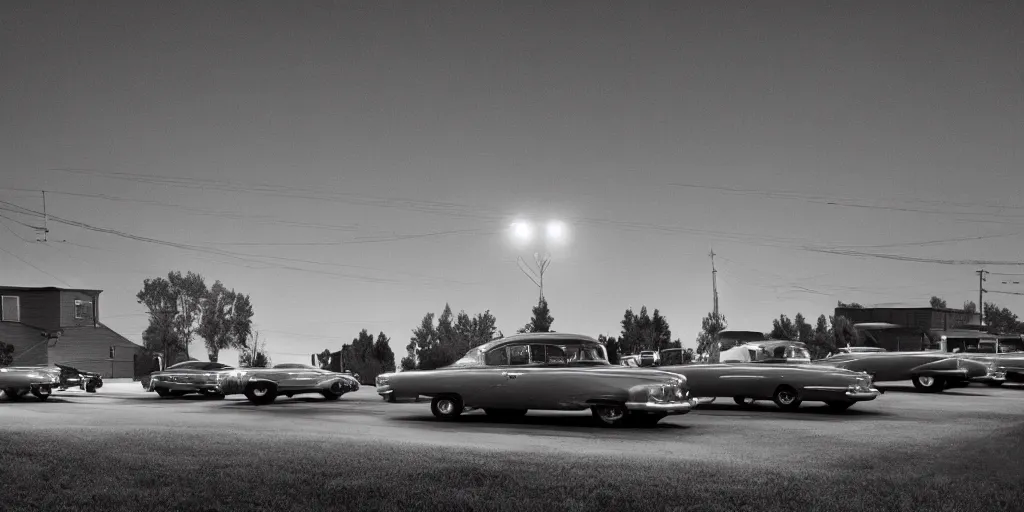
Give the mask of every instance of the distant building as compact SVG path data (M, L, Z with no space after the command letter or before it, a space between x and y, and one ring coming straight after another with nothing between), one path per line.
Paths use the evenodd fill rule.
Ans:
M974 351L980 346L995 341L996 337L980 329L980 314L968 312L962 309L922 307L867 307L861 308L839 307L835 309L835 316L844 316L858 328L861 345L884 348L888 351L911 351L937 349L945 351L961 350Z
M101 374L105 378L132 378L135 373L135 361L143 352L143 348L103 325L99 320L99 301L101 290L69 289L50 287L46 288L0 287L0 299L2 306L0 313L0 342L14 346L13 365L22 366L50 365L58 363Z

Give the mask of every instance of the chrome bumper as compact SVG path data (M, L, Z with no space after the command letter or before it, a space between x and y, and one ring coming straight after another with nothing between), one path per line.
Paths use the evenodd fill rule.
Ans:
M971 381L978 382L1006 382L1006 372L992 372L982 377L976 377L971 379Z
M865 391L848 391L845 393L846 397L852 400L864 401L868 400L872 400L876 398L880 395L880 391L874 388L870 388Z
M686 414L697 405L697 399L691 399L684 402L672 402L668 403L652 402L627 402L625 405L628 410L640 412L652 412L672 414Z

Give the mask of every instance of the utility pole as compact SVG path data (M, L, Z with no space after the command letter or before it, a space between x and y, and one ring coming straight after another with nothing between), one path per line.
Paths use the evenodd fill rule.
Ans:
M46 243L48 240L48 217L46 205L46 201L45 190L42 191L43 222L44 221L42 229L36 228L37 231L41 231L42 239L37 238L37 242L41 242Z
M985 274L988 274L990 272L983 270L985 269L981 269L976 271L979 277L979 297L978 308L980 316L980 324L984 326L984 306L983 295L987 290L984 289L984 282L986 281Z
M713 314L717 317L719 313L719 302L717 288L717 271L714 262L714 258L715 254L712 248L710 255L712 267L713 289Z

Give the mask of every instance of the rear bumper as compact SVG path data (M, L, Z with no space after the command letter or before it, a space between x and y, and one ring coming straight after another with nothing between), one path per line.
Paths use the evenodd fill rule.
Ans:
M844 394L848 399L858 401L868 401L876 399L880 394L880 390L873 388L869 388L868 390L860 391L848 391Z
M972 382L990 383L993 382L1004 382L1008 379L1005 372L991 372L983 377L976 377L971 379Z
M218 383L192 383L172 382L155 380L151 380L147 391L154 391L156 387L164 388L173 391L198 392L207 392L221 394L225 394Z
M627 402L625 405L628 410L639 412L645 412L666 413L672 415L685 414L691 411L696 405L696 399L692 399L685 402L662 403L654 402Z

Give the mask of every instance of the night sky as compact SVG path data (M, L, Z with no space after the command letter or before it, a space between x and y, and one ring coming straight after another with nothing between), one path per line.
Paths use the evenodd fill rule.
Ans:
M759 2L755 8L732 2L474 2L3 2L0 6L0 201L40 212L45 189L47 214L117 234L51 221L47 244L35 243L41 218L0 209L0 284L102 288L100 320L137 343L148 321L134 297L144 278L190 269L253 297L255 320L274 362L304 362L311 352L338 348L364 328L389 335L398 358L425 312L491 310L506 335L527 323L538 290L514 265L527 250L510 243L507 226L518 219L566 221L572 236L553 252L545 288L557 331L615 335L625 308L659 308L688 347L712 305L710 250L716 253L721 308L732 328L768 331L778 314L829 315L837 301L923 305L935 294L955 305L977 298L977 268L991 270L989 290L1024 294L1021 277L995 275L1024 273L1024 151L1024 5L1020 2ZM992 293L985 298L1024 313L1024 296Z

